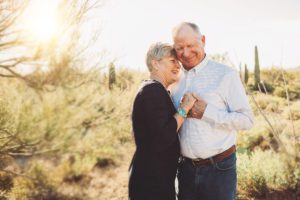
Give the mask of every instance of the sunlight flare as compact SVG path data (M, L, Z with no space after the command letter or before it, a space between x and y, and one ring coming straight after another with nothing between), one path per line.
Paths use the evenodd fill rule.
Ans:
M31 5L28 10L24 16L25 26L26 30L37 40L42 42L46 42L52 39L57 33L58 29L57 8L58 4L58 0L53 0L49 1L45 0L39 1L33 1Z

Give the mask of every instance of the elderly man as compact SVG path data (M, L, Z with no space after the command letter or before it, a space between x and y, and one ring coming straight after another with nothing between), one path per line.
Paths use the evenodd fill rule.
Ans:
M184 93L189 92L194 93L197 100L193 108L189 111L188 116L180 130L180 142L182 159L179 168L178 176L179 188L179 192L178 196L179 200L231 200L235 198L237 178L236 173L236 135L237 131L251 128L253 125L253 116L242 84L238 73L232 68L208 59L204 51L205 41L205 36L201 34L196 24L184 22L178 25L173 31L174 47L178 58L184 69L179 81L173 88L172 93L172 97L176 107L179 107Z

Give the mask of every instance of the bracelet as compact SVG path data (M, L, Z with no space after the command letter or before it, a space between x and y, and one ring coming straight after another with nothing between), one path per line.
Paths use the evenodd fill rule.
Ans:
M186 112L183 108L179 107L177 111L178 114L184 118L188 117L187 116L187 113Z

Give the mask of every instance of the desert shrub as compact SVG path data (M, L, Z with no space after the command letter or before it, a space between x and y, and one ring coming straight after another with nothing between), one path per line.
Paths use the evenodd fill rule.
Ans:
M270 102L270 97L266 96L268 95L261 94L257 94L255 97L255 99L258 105L262 110L266 109L266 108ZM251 107L255 109L253 110L257 110L256 106L254 105Z
M283 87L276 87L273 94L276 96L284 98L286 98L286 92Z
M53 199L58 200L79 200L81 198L70 195L60 194L59 189L60 183L56 181L53 178L45 168L45 166L38 164L36 164L28 171L25 177L21 176L15 178L13 182L14 186L7 195L8 200L9 199L32 200L42 200L40 199L49 200Z
M289 86L289 93L290 91L289 95L291 100L300 100L300 85L293 85Z
M48 89L41 91L30 88L20 81L14 80L6 83L6 87L1 87L0 90L1 97L0 102L0 128L4 129L9 129L16 136L9 144L10 150L6 153L33 155L37 153L42 157L57 157L56 166L64 165L60 168L55 169L57 175L54 176L46 173L43 167L37 168L30 173L25 174L31 178L46 180L37 184L29 179L22 177L15 177L9 194L11 198L20 199L47 199L46 196L60 195L56 190L55 184L64 180L77 180L83 177L95 167L103 167L118 164L119 158L126 153L132 144L130 114L133 99L143 75L127 72L122 75L125 83L119 83L126 86L115 87L112 91L109 91L106 85L101 84L103 76L87 72L83 79L78 80L81 84L75 87L69 87L66 85L58 85L51 87L45 87ZM64 159L69 156L74 156L74 161L72 164L68 162L64 163ZM36 196L30 196L29 192L36 191ZM5 142L0 140L0 145ZM41 185L40 190L37 185Z
M300 87L298 86L288 86L287 88L289 96L289 99L292 100L296 100L300 98ZM287 98L287 96L286 91L284 87L276 87L274 91L274 95L279 97L286 98Z
M287 119L299 120L300 118L300 101L292 103L291 108L290 106L290 110L288 107L285 108L284 113L284 117Z
M257 150L249 154L238 154L238 169L237 167L238 175L238 191L242 197L242 195L249 196L264 197L267 191L271 189L280 188L288 188L295 189L295 182L299 183L299 178L298 176L299 166L293 165L294 169L290 167L284 158L282 158L282 155L275 153L271 151L265 151Z
M263 93L271 94L274 90L274 86L273 88L272 84L269 83L264 81L265 82L260 83L260 87Z
M111 92L104 86L97 82L102 77L87 74L83 84L78 87L73 88L69 88L58 86L49 91L37 93L32 89L24 87L16 88L22 82L13 82L0 90L4 95L5 99L0 101L0 110L1 114L0 123L0 130L9 128L16 137L9 145L14 146L18 145L21 140L23 145L18 148L12 150L16 153L31 153L49 151L65 151L74 150L74 146L81 148L77 141L80 140L91 149L97 149L96 146L101 146L102 153L108 153L107 157L110 158L116 150L116 146L121 142L125 143L130 141L130 113L132 101L135 92L138 86L137 82L140 76L131 75L127 72L132 78L133 83L127 83L134 86L125 91L121 88L116 88ZM87 145L92 143L96 145Z
M38 165L33 167L33 168L29 170L28 175L31 178L22 177L18 177L14 179L14 186L8 195L9 198L16 199L45 199L49 196L53 194L55 190L55 184L50 180L51 176L48 176L46 171L45 171L44 167Z
M9 133L11 133L15 131L16 127L14 123L16 116L14 115L14 111L8 99L2 99L0 96L0 134L2 137L2 139L0 141L0 145L4 143L6 141L3 136L9 136ZM3 149L1 149L0 151L3 151ZM3 146L1 147L3 148Z
M13 178L12 174L11 174L4 172L0 171L0 195L2 190L4 192L10 190L13 186ZM1 194L0 196L1 198Z
M262 123L258 124L256 124L252 129L245 131L243 131L238 134L237 145L240 148L247 150L248 152L255 149L256 148L268 149L270 148L268 143L269 139L269 131L267 127Z
M273 84L274 85L284 85L284 80L282 74L283 74L285 79L288 84L294 81L295 79L295 77L293 73L289 73L288 71L273 67L273 68L261 70L261 79Z
M252 92L256 91L256 90L253 84L252 83L248 83L250 84L246 84L248 85L246 86L248 91Z
M279 104L276 102L270 102L265 109L266 111L271 112L279 112L280 110Z
M271 95L268 95L259 93L253 96L256 102L260 108L261 109L266 112L272 112L279 113L282 111L282 107L286 104L286 102L283 98L275 97ZM256 105L251 98L249 101L252 109L255 114L260 114Z

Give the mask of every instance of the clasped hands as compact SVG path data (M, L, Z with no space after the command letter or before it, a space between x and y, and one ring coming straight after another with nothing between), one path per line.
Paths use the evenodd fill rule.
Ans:
M190 118L194 118L201 119L205 110L207 106L207 103L199 96L194 93L187 92L182 98L180 103L180 107L184 109L187 113L187 117Z

